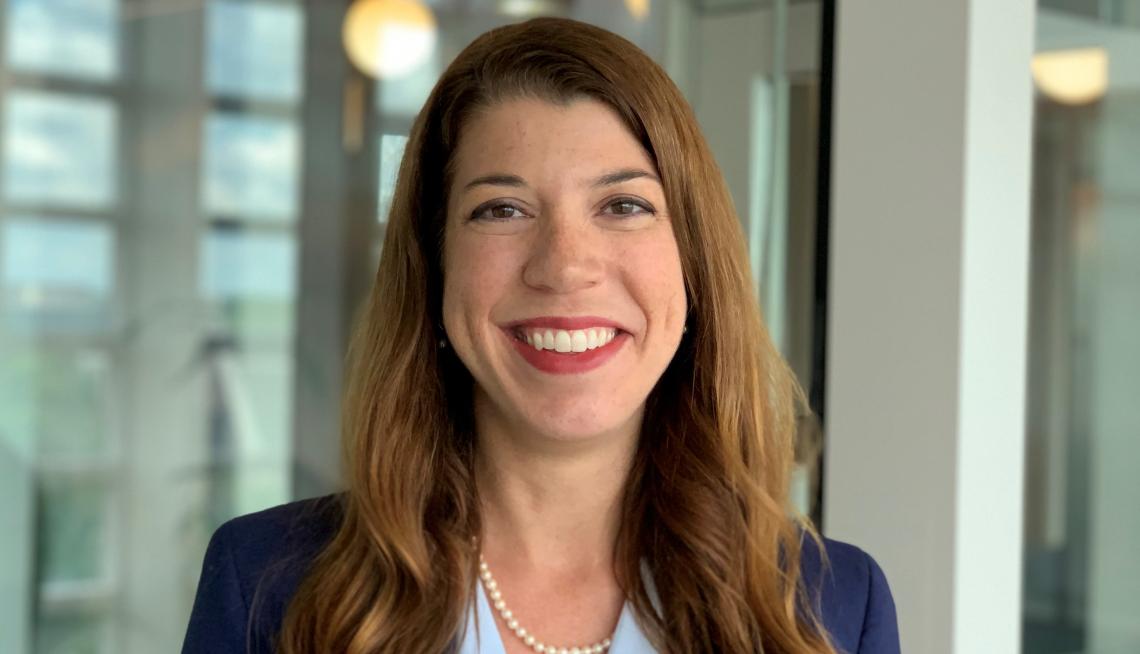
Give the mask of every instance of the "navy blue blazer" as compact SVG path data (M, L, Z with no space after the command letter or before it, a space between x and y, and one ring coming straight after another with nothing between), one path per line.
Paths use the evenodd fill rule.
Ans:
M296 502L230 520L215 532L207 548L198 589L182 650L183 654L237 654L273 652L273 643L288 603L313 558L333 536L341 514L338 495ZM899 654L899 644L895 606L883 571L869 555L850 544L824 539L830 566L823 572L821 619L842 654ZM802 573L807 589L816 587L822 567L815 547L803 547Z

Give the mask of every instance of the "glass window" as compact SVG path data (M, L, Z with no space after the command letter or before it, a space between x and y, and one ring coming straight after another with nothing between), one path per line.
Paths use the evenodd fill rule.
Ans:
M4 195L10 202L39 203L88 209L107 207L116 200L117 167L116 159L117 117L109 101L93 97L32 91L9 91L6 98L4 140Z
M295 247L290 234L276 233L261 233L224 229L210 230L204 239L200 282L203 295L212 300L248 299L274 301L289 301L293 297L295 285Z
M56 289L62 293L100 298L105 298L112 292L114 285L114 242L111 227L105 223L91 221L35 220L9 218L2 227L3 233L3 283L8 290L18 292L31 287Z
M204 150L204 186L205 206L209 215L275 221L292 219L296 215L298 190L297 185L299 145L296 125L289 120L240 114L218 112L210 115L206 122Z
M118 75L118 0L7 0L6 57L11 69L31 72L52 74L87 79L108 80Z
M257 231L227 228L209 230L202 239L199 274L199 287L201 295L210 302L212 322L241 340L253 339L261 343L269 339L284 346L286 352L292 352L289 343L294 322L294 299L297 281L297 247L292 233ZM285 353L277 352L278 358L287 359Z
M293 102L299 99L301 94L302 20L300 6L279 3L235 0L213 0L207 7L207 25L208 45L206 49L208 88L214 95Z
M0 224L0 288L4 289L0 305L10 327L34 325L55 331L83 332L105 328L111 317L115 284L115 244L113 230L109 224L97 221L49 220L10 218Z

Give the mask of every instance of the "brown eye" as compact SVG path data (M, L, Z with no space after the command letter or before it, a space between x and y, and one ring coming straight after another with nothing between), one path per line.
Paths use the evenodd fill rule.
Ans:
M653 213L652 209L646 205L631 199L619 199L609 204L608 208L611 214L619 216L633 216L645 213Z
M518 208L512 205L506 204L493 204L491 205L483 205L472 212L471 220L498 221L503 221L524 216L523 212Z

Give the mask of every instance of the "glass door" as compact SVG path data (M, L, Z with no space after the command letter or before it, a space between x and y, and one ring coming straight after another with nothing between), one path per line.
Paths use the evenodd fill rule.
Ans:
M1140 558L1140 474L1140 415L1135 398L1140 385L1140 152L1140 3L1043 0L1039 7L1033 75L1037 90L1034 148L1032 269L1027 437L1024 620L1024 651L1028 654L1111 654L1140 651Z

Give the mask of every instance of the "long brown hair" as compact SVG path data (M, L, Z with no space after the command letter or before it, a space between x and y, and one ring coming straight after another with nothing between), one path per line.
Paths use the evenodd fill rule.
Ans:
M615 574L648 636L662 652L834 652L800 580L801 543L806 535L818 547L818 534L789 507L787 488L792 465L796 407L803 394L764 329L752 287L743 236L727 188L687 103L665 72L633 44L603 29L574 21L546 18L495 29L472 42L445 71L413 126L400 169L376 281L350 348L351 370L342 419L348 488L340 530L316 560L290 603L279 639L286 654L318 652L434 654L455 648L475 586L476 554L471 541L481 527L473 473L472 378L453 354L437 347L442 299L441 257L450 162L462 127L472 113L511 98L534 97L561 104L588 97L612 107L653 158L661 178L681 256L690 310L687 333L672 362L648 398L639 445L624 492L621 527L615 547ZM655 610L640 571L646 561L661 600L661 614Z

